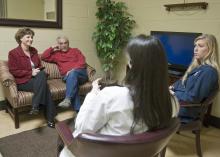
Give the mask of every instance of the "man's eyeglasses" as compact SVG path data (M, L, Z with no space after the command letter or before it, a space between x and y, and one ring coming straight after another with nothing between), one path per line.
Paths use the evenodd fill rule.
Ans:
M59 42L60 45L68 44L68 42Z

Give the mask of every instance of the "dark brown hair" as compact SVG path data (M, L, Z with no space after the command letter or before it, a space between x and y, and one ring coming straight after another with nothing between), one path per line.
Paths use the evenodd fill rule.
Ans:
M165 127L169 125L172 115L172 107L170 95L168 88L168 72L167 61L164 50L159 40L151 36L140 35L132 39L131 39L126 48L126 52L130 58L131 67L127 71L125 79L125 84L129 87L132 97L134 104L134 108L133 112L134 120L133 124L131 128L131 133L133 133L135 126L138 122L143 121L149 129L149 131Z
M15 37L16 40L19 45L21 42L21 40L20 39L26 35L30 35L34 36L35 35L34 31L29 28L28 28L24 27L26 28L21 28L16 32Z

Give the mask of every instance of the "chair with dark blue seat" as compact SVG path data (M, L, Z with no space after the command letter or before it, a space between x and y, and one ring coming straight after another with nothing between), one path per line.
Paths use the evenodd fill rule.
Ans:
M201 109L200 112L199 117L195 119L188 122L182 123L181 124L180 129L179 127L178 133L182 132L183 131L192 131L195 135L196 151L198 156L201 157L202 157L201 145L200 140L200 135L201 129L204 123L207 127L209 125L208 123L210 115L212 104L218 92L218 89L217 89L211 93L210 96L205 99L199 104L193 104L185 102L180 102L180 106L183 107L198 107Z

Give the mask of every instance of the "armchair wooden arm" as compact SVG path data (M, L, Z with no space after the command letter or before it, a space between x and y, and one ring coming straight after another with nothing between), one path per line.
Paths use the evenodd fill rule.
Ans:
M72 142L74 138L73 137L71 130L70 130L68 125L63 121L61 122L60 122L55 125L55 129L56 127L57 132L66 146L69 146Z
M179 102L179 103L181 107L201 107L201 103L195 104L182 101Z
M208 105L212 104L213 100L218 92L218 89L214 91L208 96L210 97L205 98L201 103L197 103L195 104L183 101L180 101L179 103L181 107L206 107Z

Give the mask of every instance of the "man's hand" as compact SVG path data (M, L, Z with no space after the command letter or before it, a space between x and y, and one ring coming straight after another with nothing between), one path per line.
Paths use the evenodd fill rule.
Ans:
M60 50L60 46L57 44L50 47L54 50L52 51L59 51Z

